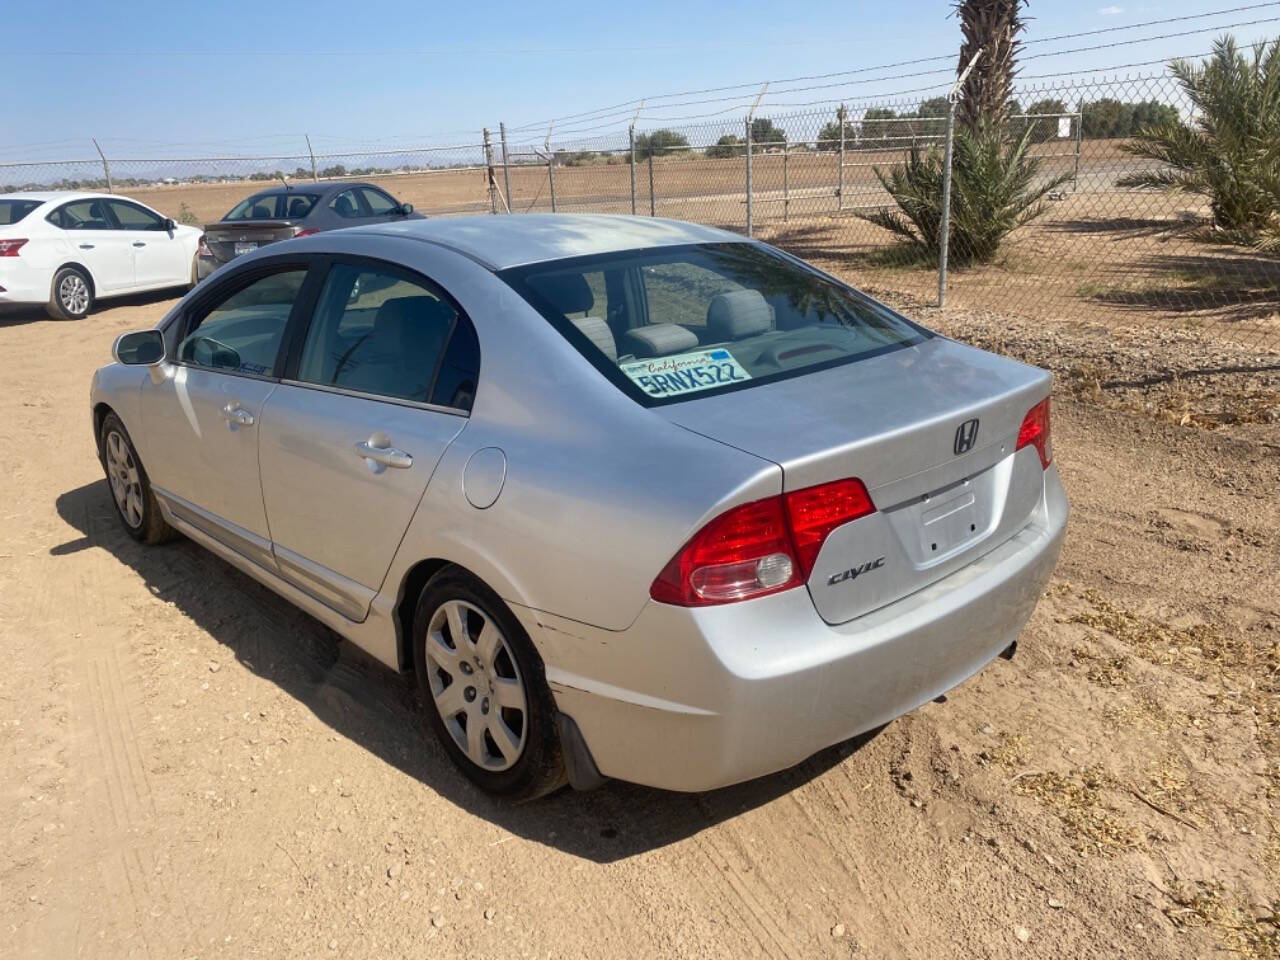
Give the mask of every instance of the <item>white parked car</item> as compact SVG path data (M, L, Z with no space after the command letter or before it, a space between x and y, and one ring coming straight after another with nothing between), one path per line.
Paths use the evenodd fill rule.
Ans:
M0 195L0 304L43 304L55 319L80 319L91 310L96 300L137 292L194 285L196 254L202 235L201 229L179 224L135 200L113 195L78 192L35 192Z

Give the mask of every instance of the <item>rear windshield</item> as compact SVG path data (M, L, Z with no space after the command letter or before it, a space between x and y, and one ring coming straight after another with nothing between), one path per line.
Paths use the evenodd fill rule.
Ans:
M227 221L301 219L307 217L318 200L318 195L293 192L257 195L244 200L230 211L223 219Z
M18 199L0 199L0 226L16 224L22 220L42 203L43 201Z
M876 302L777 251L747 242L680 246L543 263L506 270L498 275L551 322L584 357L639 403L653 405L758 385L850 362L921 342L933 335Z

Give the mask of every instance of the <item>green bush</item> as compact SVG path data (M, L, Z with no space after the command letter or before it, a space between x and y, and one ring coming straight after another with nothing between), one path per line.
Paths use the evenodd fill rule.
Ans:
M1161 168L1127 175L1116 181L1120 187L1157 189L1203 196L1209 201L1215 227L1229 240L1271 246L1280 227L1280 39L1253 47L1251 58L1238 50L1233 38L1227 36L1216 41L1212 57L1198 65L1179 58L1168 65L1195 108L1190 123L1175 115L1146 123L1122 149L1137 157L1161 163Z
M1041 161L1027 154L1032 132L1028 127L1017 140L1007 141L997 128L985 128L974 134L965 127L956 127L953 152L949 263L957 266L994 261L1001 243L1010 233L1044 213L1046 196L1071 178L1069 173L1040 181ZM875 167L875 174L897 204L898 210L884 209L859 216L896 234L923 256L936 257L940 248L943 181L943 156L936 147L924 152L913 146L904 164L896 164L887 172Z

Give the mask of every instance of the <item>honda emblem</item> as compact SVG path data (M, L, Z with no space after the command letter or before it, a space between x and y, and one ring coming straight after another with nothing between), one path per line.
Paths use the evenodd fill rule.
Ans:
M977 438L979 426L979 420L975 418L964 422L956 429L953 448L954 454L959 455L966 453L974 447Z

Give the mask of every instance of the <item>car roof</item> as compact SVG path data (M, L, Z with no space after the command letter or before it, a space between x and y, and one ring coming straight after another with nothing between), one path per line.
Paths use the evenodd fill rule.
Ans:
M337 192L358 186L375 186L364 181L339 181L322 183L307 181L299 181L288 186L277 186L260 190L250 196L254 197L277 196L298 193L306 193L323 195L333 192Z
M30 192L17 192L0 194L0 200L24 200L42 202L62 201L89 198L104 198L127 199L116 195L95 192L75 191L32 191Z
M745 237L724 230L675 220L637 216L582 214L526 214L454 217L404 221L353 228L345 232L414 238L454 250L493 270L569 258L665 246L719 242L747 242Z

